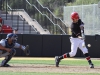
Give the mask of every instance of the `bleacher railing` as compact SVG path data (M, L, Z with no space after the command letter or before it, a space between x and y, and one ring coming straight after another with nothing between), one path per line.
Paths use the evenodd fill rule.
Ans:
M12 9L9 5L6 6L10 9L8 11L10 11L11 14L12 16L14 15L13 13L15 12L18 13L18 18L17 18L17 29L19 28L19 21L20 21L20 19L23 21L23 32L22 33L24 33L25 30L25 22L26 22L25 19L22 17L22 15L19 14L19 11L27 12L24 9ZM31 27L34 29L35 32L37 32L37 30L34 28L34 26L32 25L29 26L29 33L31 34L32 30L31 30ZM19 18L21 18L19 19ZM13 17L12 17L13 18ZM13 19L12 19L13 20Z
M45 14L41 13L41 12L36 6L31 4L26 0L27 2L33 10L31 11L33 11L35 15L33 16L30 15L33 15L30 13L29 12L26 8L27 13L31 16L31 19L32 18L34 18L39 22L40 26L41 24L44 29L48 29L51 34L66 34L64 30L57 24L56 24Z
M54 15L48 8L43 6L38 0L34 0L33 3L41 13L45 14L50 18L53 23L59 25L66 34L68 33L68 26L62 21L63 20L59 18ZM28 2L31 0L26 0Z
M39 24L45 29L50 30L48 31L52 34L67 34L68 32L67 26L62 22L61 23L62 20L61 19L57 19L53 14L54 13L50 12L50 9L48 12L48 9L45 9L41 7L41 9L37 8L37 5L36 7L37 3L37 1L35 0L32 2L36 2L36 4L36 5L32 4L29 3L28 0L24 0L26 1L22 0L24 2L21 2L21 0L18 0L20 3L17 3L16 5L16 1L16 0L13 0L12 3L15 3L15 4L12 5L11 2L11 0L8 1L9 6L13 9L24 9L32 19L36 19ZM43 13L42 10L47 10L45 11L50 13ZM39 8L39 4L38 2L38 6Z

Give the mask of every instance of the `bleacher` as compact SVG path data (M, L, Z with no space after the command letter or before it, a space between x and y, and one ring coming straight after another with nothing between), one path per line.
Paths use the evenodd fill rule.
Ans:
M1 16L3 20L4 25L8 25L9 26L13 28L11 29L17 28L18 30L18 34L37 34L37 32L24 20L18 15L14 15L6 14L8 15L4 14L1 14ZM7 19L6 17L7 15Z
M55 17L53 13L47 8L42 6L39 2L38 0L34 0L33 3L34 4L29 4L31 3L27 0L25 0L25 2L25 4L23 4L24 2L20 2L22 3L23 6L19 7L18 8L18 4L16 7L16 3L14 7L11 6L10 0L9 0L7 4L6 5L7 9L8 7L6 14L3 13L1 16L3 18L5 26L6 25L8 25L12 27L12 29L17 28L18 30L19 35L20 33L27 34L57 34L55 35L60 34L68 34L68 28L60 18ZM16 0L12 0L14 1ZM41 11L42 10L44 11Z

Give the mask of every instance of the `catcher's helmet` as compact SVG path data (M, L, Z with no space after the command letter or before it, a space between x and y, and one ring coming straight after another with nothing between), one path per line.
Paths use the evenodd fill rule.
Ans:
M73 12L72 14L71 12L71 18L72 20L77 19L79 19L79 16L77 12Z
M10 33L8 34L7 35L6 39L10 38L14 41L12 42L16 42L18 37L16 34Z
M7 35L6 39L14 37L18 37L16 34L11 33L7 34Z

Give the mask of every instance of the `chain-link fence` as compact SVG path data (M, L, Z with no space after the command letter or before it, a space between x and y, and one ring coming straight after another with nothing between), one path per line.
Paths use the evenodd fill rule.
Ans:
M85 5L71 6L65 6L64 9L64 22L68 24L69 25L71 25L72 19L71 21L70 15L73 11L74 13L74 11L79 13L80 17L84 23L85 25L85 34L88 35L100 34L100 7L99 9L98 4L92 4L90 5Z

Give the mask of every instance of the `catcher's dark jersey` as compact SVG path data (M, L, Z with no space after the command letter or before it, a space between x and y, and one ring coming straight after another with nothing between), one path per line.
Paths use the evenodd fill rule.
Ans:
M77 38L79 36L81 36L81 31L80 26L85 24L80 20L82 19L79 19L77 23L73 23L73 21L71 25L72 37Z

